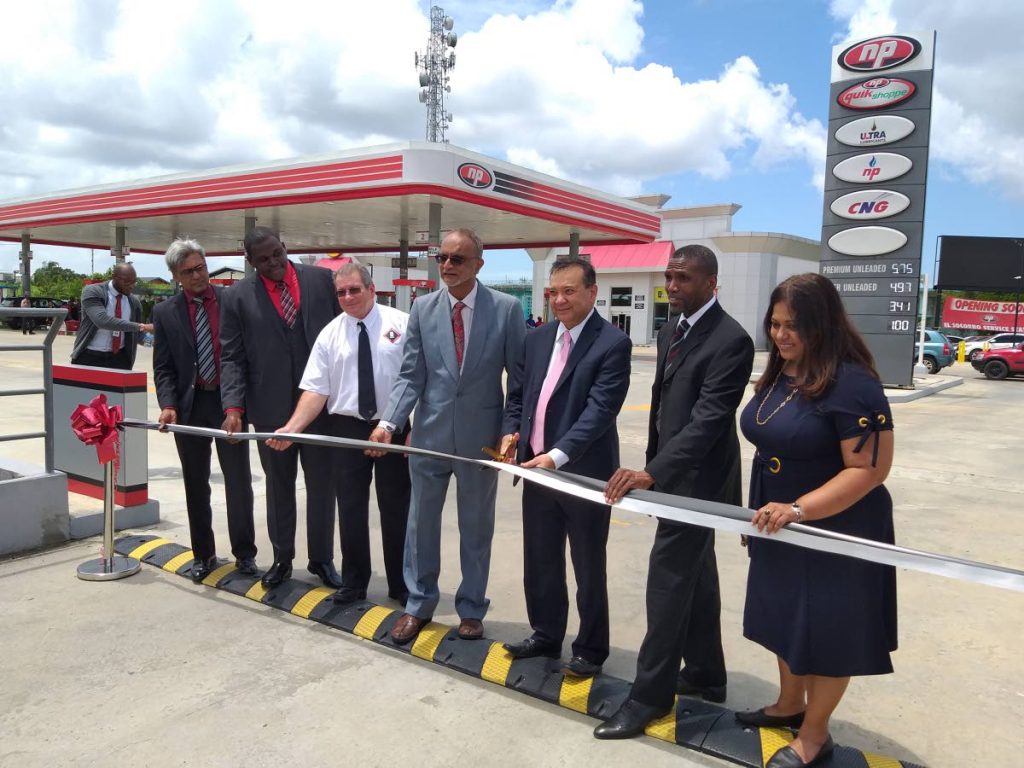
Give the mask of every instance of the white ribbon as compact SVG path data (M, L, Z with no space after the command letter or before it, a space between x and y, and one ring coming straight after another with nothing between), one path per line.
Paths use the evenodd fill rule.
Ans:
M1024 592L1024 571L874 541L801 524L789 524L769 537L775 540L806 548L980 584ZM517 465L482 459L474 459L413 447L302 433L271 433L241 432L230 435L223 430L179 425L160 426L157 422L124 419L121 426L212 437L217 439L254 440L278 439L298 443L363 450L367 449L424 456L435 459L473 463L481 467L504 472L582 499L605 505L604 482L563 472L540 469L527 469ZM769 538L750 523L751 510L721 503L649 491L633 491L611 507L620 510L670 521L737 533L750 537Z

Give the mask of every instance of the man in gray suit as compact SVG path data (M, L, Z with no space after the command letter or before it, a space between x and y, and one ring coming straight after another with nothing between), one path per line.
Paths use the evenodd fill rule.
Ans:
M504 403L502 372L511 372L519 357L526 333L522 307L516 298L485 288L475 277L483 265L481 240L472 230L458 228L445 237L437 260L446 289L418 298L411 309L402 367L379 425L371 434L370 441L389 443L396 425L404 424L415 406L416 416L410 439L413 446L473 458L481 458L481 450L498 446ZM456 608L461 620L457 633L466 640L483 637L482 620L490 603L485 596L489 570L497 473L463 463L412 455L409 460L412 484L410 510L404 551L404 575L409 594L405 612L390 631L395 642L408 643L431 618L439 600L441 516L451 476L456 476L462 581L456 595Z
M132 370L136 356L136 349L144 333L153 331L153 325L142 322L142 309L138 298L132 295L137 279L134 267L126 262L114 265L111 281L84 286L81 296L82 320L74 342L71 358L72 364Z

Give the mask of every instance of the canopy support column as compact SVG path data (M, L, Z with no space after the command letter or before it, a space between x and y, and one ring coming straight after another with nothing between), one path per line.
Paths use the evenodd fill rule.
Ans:
M427 268L428 279L434 281L435 285L440 289L440 271L435 256L440 253L441 235L442 204L438 202L430 202L428 210L428 235Z
M114 257L115 265L125 263L128 252L126 245L126 226L122 224L116 224L114 230L114 244L112 250L112 256Z
M257 218L254 210L246 210L244 220L244 228L243 237L248 235L256 226ZM247 259L244 260L244 267L245 275L249 276L254 273L254 269Z
M31 234L26 230L21 237L21 252L20 250L21 270L22 296L31 296L31 262L32 258L31 243Z

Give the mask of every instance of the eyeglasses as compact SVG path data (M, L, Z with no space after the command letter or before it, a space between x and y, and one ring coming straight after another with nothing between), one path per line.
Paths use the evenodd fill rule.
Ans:
M342 298L349 296L355 297L361 294L363 290L363 286L358 286L346 289L337 289L336 292L337 297Z
M205 263L201 263L193 267L179 270L179 274L184 277L198 276L207 270L207 266Z
M447 261L456 267L460 267L467 261L474 257L466 257L455 255L436 254L434 257L436 261L439 265L443 265Z

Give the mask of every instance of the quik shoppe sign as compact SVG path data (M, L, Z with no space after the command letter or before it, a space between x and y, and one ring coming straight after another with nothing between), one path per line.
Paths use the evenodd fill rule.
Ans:
M884 384L895 386L912 386L914 335L918 305L930 125L935 34L921 35L887 35L843 43L833 49L820 273L833 281L855 326L861 331L874 357Z
M1024 303L1018 304L1012 301L1002 301L971 299L947 296L943 308L943 324L950 327L974 328L993 332L1014 332L1016 328L1024 328Z

